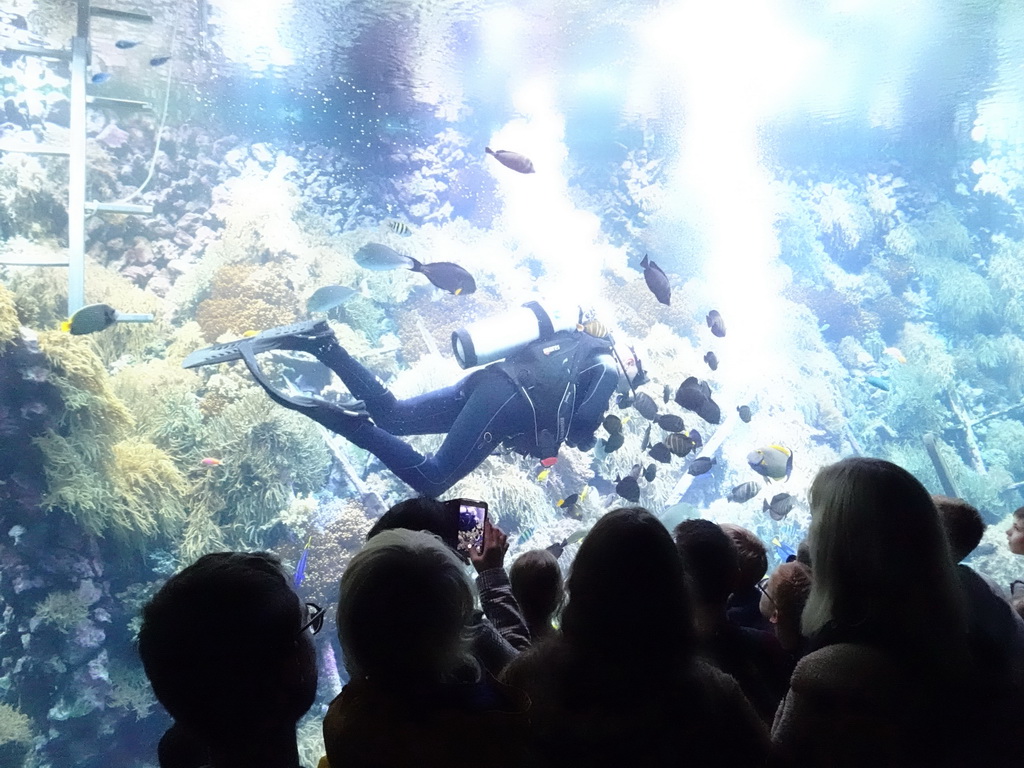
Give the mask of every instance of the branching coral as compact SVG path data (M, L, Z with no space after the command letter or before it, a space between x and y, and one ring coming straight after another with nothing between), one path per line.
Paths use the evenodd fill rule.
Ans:
M184 495L188 485L168 454L148 441L130 439L115 444L112 450L113 464L111 475L117 500L111 509L111 523L121 529L135 529L148 537L160 532L171 537L178 532L185 519Z
M0 282L0 353L18 337L20 324L15 305L15 299L14 294Z
M112 662L109 667L109 676L111 687L107 701L108 707L121 708L134 712L136 721L148 717L157 702L151 686L141 666L122 662Z
M15 708L5 704L0 704L0 747L10 744L28 744L32 741L31 721L29 717Z
M34 239L43 239L61 236L66 231L67 221L67 163L46 161L30 154L4 153L0 163L0 229L6 233L15 233Z
M42 601L36 605L34 619L37 624L50 624L61 632L66 634L82 622L88 620L90 601L80 589L76 591L58 591L52 592Z
M1012 330L1019 332L1024 331L1024 246L1019 242L1011 241L1004 237L993 238L998 248L988 261L988 273L995 286L997 303L1001 308L1002 317Z
M987 282L983 277L965 265L946 258L935 272L933 289L937 311L936 318L944 326L960 332L972 331L977 328L979 321L992 314L995 309L995 303Z

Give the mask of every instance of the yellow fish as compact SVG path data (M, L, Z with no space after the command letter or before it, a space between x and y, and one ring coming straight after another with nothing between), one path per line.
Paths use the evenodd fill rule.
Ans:
M889 347L884 350L884 353L894 358L898 362L902 364L906 364L907 360L903 354L898 348L894 347Z
M242 334L242 338L251 338L258 335L259 331L252 330L248 330Z
M550 468L545 468L539 472L536 478L537 482L542 482L548 479L551 471Z

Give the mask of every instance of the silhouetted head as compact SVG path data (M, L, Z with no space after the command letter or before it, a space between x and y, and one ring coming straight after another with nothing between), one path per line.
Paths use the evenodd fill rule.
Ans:
M561 605L564 597L563 579L557 558L547 549L530 550L516 558L509 570L509 577L513 593L521 609L535 641L539 635L550 633L552 618Z
M608 512L597 522L583 541L573 563L567 585L569 597L562 616L561 631L566 640L576 648L596 652L613 661L652 668L690 656L693 640L692 617L682 566L670 535L661 522L643 508L620 508Z
M474 591L462 563L452 550L436 537L421 531L399 529L382 532L370 539L352 559L341 578L337 616L338 634L347 670L353 678L371 678L376 683L396 688L441 682L468 671L475 677L479 673L471 650L472 639L470 625L474 607Z
M878 639L899 648L912 649L920 661L939 654L939 646L952 644L966 631L960 591L946 539L931 497L921 483L904 469L882 459L849 458L819 470L810 490L811 521L808 538L813 564L812 589L803 614L803 633L811 637L829 624Z
M766 619L788 631L799 634L803 609L809 596L811 585L811 571L802 562L795 561L779 565L767 580L760 601L760 611Z
M767 554L765 546L755 533L741 526L729 523L721 523L720 527L729 537L737 552L739 568L738 579L735 588L736 592L752 589L766 575L768 567Z
M417 497L398 502L379 518L367 534L368 541L383 531L397 529L404 529L416 531L426 531L438 537L453 550L457 549L458 541L458 522L445 502L427 497Z
M932 500L938 512L954 562L959 562L968 556L980 543L986 527L978 509L961 499L937 494L932 496Z
M307 619L306 609L276 557L267 553L224 552L205 555L167 581L143 609L138 649L155 694L171 716L190 732L212 747L262 732L293 726L314 702L317 680L316 657L310 630L301 628Z
M675 543L696 600L703 605L724 607L737 582L739 570L739 557L730 537L715 523L701 518L682 521L675 529Z

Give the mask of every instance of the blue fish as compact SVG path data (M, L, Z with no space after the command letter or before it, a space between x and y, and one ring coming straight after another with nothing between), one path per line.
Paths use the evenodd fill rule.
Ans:
M155 67L160 66L166 63L171 59L171 55L163 55L165 56L160 56L150 59L150 65Z
M782 561L788 563L796 559L796 553L791 546L783 542L778 538L773 538L772 543L775 547L776 553Z
M135 41L122 39L115 42L115 46L119 49L125 50L133 48L140 44L139 41Z
M95 74L90 78L92 83L97 84L101 84L106 82L110 80L112 76L110 73L105 72L101 72Z
M888 392L891 390L891 385L889 379L876 376L868 376L865 380L867 383L883 391Z
M310 536L301 555L295 571L294 580L294 585L297 589L301 585L304 579L308 557L309 547L311 542L312 536Z

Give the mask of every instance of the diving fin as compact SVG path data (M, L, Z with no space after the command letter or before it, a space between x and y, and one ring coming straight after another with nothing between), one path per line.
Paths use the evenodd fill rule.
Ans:
M243 359L242 346L246 346L253 354L280 349L292 349L289 340L296 336L314 336L330 333L330 327L326 320L315 320L267 329L253 336L219 344L193 351L183 360L182 367L186 369L234 361Z

